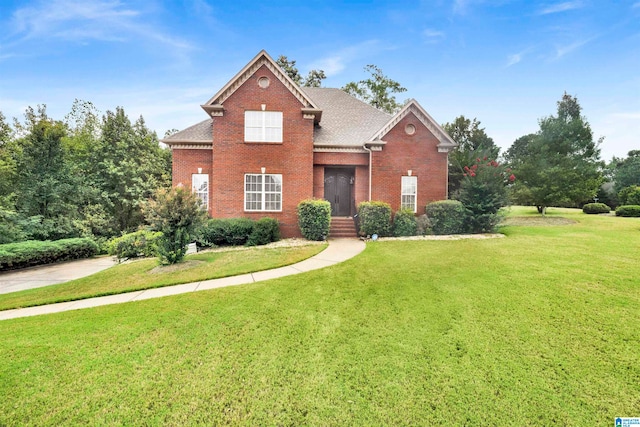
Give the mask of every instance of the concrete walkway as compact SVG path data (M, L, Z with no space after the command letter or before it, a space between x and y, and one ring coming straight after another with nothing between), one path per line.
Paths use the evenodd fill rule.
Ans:
M308 259L289 266L236 276L170 286L107 296L33 307L0 311L0 320L19 318L108 305L142 300L198 291L251 283L292 275L322 268L342 262L355 256L365 249L365 243L357 239L330 239L328 247L320 253Z

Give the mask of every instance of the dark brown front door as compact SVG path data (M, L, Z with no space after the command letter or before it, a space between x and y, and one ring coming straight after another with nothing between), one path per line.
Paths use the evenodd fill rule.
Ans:
M352 193L351 189L353 180L353 170L345 169L325 168L324 183L324 193L325 199L331 203L332 212L332 216L351 216Z

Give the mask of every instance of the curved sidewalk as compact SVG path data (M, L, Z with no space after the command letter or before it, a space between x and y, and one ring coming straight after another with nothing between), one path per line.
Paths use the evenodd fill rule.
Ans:
M93 298L32 307L0 311L0 320L40 315L135 301L154 298L237 285L252 283L297 274L322 268L342 262L355 256L365 249L365 243L357 239L330 239L328 247L323 251L306 260L288 266L235 276L190 283Z

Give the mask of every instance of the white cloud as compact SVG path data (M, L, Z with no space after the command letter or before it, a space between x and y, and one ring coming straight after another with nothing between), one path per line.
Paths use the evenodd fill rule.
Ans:
M175 49L187 50L192 47L183 40L163 33L144 21L149 18L144 15L142 11L133 9L116 0L54 0L40 2L33 6L24 7L15 11L12 18L13 37L22 40L43 40L58 39L82 43L94 40L112 42L122 42L135 39L150 40Z
M544 15L558 13L581 8L584 6L583 1L569 1L560 3L550 5L542 9L537 13L540 15Z
M310 64L309 69L317 69L325 71L326 77L331 77L337 75L345 69L347 64L361 58L366 57L374 53L377 53L382 50L389 49L381 45L378 40L367 40L367 41L343 48L333 54L315 61Z
M439 42L443 39L445 38L445 33L441 31L432 29L425 29L422 34L423 34L427 43L434 44Z
M556 46L555 50L556 50L555 54L554 59L560 59L566 55L580 48L590 42L593 38L588 39L580 40L570 44L560 46Z

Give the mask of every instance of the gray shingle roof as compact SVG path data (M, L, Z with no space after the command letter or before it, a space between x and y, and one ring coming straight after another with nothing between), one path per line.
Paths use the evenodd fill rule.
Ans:
M332 88L311 88L303 87L302 89L322 111L322 118L320 124L314 129L314 146L320 146L347 147L362 146L364 142L370 141L373 135L389 122L392 116L369 105L357 99L340 89ZM208 119L178 132L162 140L166 144L170 145L212 143L212 119Z
M211 144L213 139L212 132L212 119L208 119L203 121L178 132L162 140L165 144L170 145L179 143L186 144L206 143Z
M369 105L357 99L340 89L332 88L315 88L303 87L302 89L316 104L323 111L321 121L314 133L314 146L362 146L364 142L369 141L374 134L390 121L392 116Z

